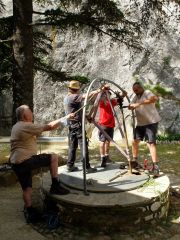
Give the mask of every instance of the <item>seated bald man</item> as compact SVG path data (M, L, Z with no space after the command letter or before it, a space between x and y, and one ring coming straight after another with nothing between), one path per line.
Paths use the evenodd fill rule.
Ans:
M57 194L64 195L69 193L69 191L60 185L58 178L58 155L54 154L37 154L37 143L36 138L44 131L49 131L53 130L57 128L61 125L61 119L56 120L51 122L47 124L33 124L33 114L28 105L22 105L16 109L17 123L12 127L10 142L11 140L11 148L10 161L12 165L12 168L17 176L21 186L23 193L23 198L26 210L29 215L29 222L36 221L35 210L32 206L32 170L37 169L43 167L49 166L52 179L52 182L50 190L50 194ZM70 118L69 114L66 118Z

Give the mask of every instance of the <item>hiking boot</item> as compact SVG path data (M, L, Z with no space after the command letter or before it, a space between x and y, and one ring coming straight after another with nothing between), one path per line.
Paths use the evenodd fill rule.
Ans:
M36 209L32 207L27 207L29 208L24 208L24 216L26 220L27 223L31 223L33 224L38 222L42 220L42 216L40 212Z
M79 170L79 168L73 165L74 166L67 166L68 173L69 172L74 172Z
M109 155L107 155L106 157L105 155L106 161L106 163L113 163L113 162L109 157Z
M159 166L158 165L154 165L151 169L147 170L146 169L146 173L153 176L154 177L159 177L160 173ZM148 171L148 172L147 173L147 171Z
M105 157L101 157L101 167L105 168L106 166L106 157L104 156Z
M50 194L61 195L66 195L71 192L67 189L61 186L59 182L58 184L52 184L50 190Z
M92 168L91 166L87 168L86 169L86 170L87 175L89 173L93 173L97 172L97 169L96 168Z
M136 161L132 161L131 164L132 169L139 170L139 169L143 169L143 167Z

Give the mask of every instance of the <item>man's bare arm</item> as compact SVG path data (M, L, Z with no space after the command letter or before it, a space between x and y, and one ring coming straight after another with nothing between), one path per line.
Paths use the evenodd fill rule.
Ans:
M132 110L139 107L139 106L144 105L151 104L152 103L156 103L154 102L158 101L158 97L156 96L152 96L148 99L144 100L143 101L138 103L134 103L130 104L128 108L131 110Z
M44 126L43 131L49 131L54 130L60 127L62 122L63 122L63 120L72 118L75 116L73 115L75 114L71 113L69 114L64 117L53 121L45 125Z

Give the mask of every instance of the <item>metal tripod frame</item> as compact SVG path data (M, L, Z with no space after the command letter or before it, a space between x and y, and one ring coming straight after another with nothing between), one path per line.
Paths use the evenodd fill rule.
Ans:
M129 146L128 142L127 135L125 120L122 106L120 106L119 105L122 116L123 122L123 130L122 130L116 113L114 109L111 104L109 95L106 91L107 98L110 103L111 108L115 118L116 118L121 135L125 138L126 150L125 152L108 134L107 134L95 120L95 117L98 107L101 94L102 93L98 94L98 95L95 101L95 103L93 107L90 112L90 114L93 117L89 116L91 118L91 122L105 135L108 140L112 142L112 143L128 161L131 174L132 172L131 163L129 150ZM87 192L86 172L86 143L87 145L86 138L85 124L86 120L86 112L88 104L87 105L88 100L89 92L90 94L92 88L95 83L106 84L104 83L109 83L113 85L119 89L122 93L124 91L119 85L112 81L107 79L101 78L97 78L92 81L88 88L84 102L83 108L82 121L82 128L83 148L83 181L84 193L85 195L89 195L88 190ZM135 117L133 109L132 111L131 109L132 115L133 133L134 131L135 121ZM130 101L129 96L125 96L128 101L129 103ZM115 176L113 180L116 178Z

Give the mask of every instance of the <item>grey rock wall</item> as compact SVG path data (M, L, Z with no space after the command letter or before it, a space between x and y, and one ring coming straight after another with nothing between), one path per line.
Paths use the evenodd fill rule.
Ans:
M103 38L99 39L97 35L92 36L87 29L80 33L76 34L69 31L65 34L57 31L53 44L53 52L50 58L56 68L71 74L87 76L92 80L97 77L101 78L105 78L115 82L127 91L130 97L132 94L132 85L135 80L139 80L146 84L150 84L153 86L158 83L163 87L171 91L174 97L180 99L180 66L179 68L180 58L179 35L180 29L176 18L177 10L173 5L168 5L169 9L174 12L166 25L166 33L157 38L153 35L146 34L142 40L145 50L141 52L136 52L119 43L112 43L109 37L105 36ZM180 105L174 100L160 98L160 107L159 111L162 118L159 128L160 132L162 133L167 130L178 133L180 132ZM37 113L42 101L48 110L35 115L37 120L48 115L50 118L58 113L57 107L62 106L61 98L62 100L66 93L65 87L58 85L59 91L57 91L57 84L46 83L49 87L48 94L50 100L54 94L53 102L51 104L51 109L47 108L49 105L47 95L44 99L37 94L36 93L37 85L35 89L35 96L34 100L35 104L35 112ZM125 10L133 13L132 16L137 17L132 8L132 1L121 1ZM41 81L43 82L42 89L46 89L46 85L43 78L37 74L35 79L39 79L36 84L41 85ZM44 90L40 93L44 96ZM54 95L55 91L59 96ZM47 105L43 102L47 100ZM153 24L150 28L153 28Z
M138 79L145 83L150 83L154 85L158 83L162 86L172 91L175 100L180 98L180 37L180 26L178 23L177 16L179 13L179 8L172 2L163 8L169 15L169 21L166 25L166 33L157 38L153 35L148 34L148 31L152 30L154 26L152 21L150 28L147 32L142 41L146 50L138 53L119 43L112 43L107 35L100 39L96 34L93 37L87 29L79 33L72 33L71 31L64 33L58 30L54 38L52 45L53 49L52 53L49 55L49 59L57 69L76 75L88 76L91 79L103 77L117 83L128 92L130 97L132 93L131 87L134 81ZM47 76L37 73L35 77L34 104L35 121L49 121L64 115L63 100L67 92L66 83L52 82L48 81ZM177 133L180 133L180 106L177 101L161 98L159 111L162 118L159 128L161 133L168 129ZM124 11L133 19L139 18L138 11L134 11L134 1L126 0L120 2ZM12 12L12 1L6 0L8 13ZM45 28L50 35L54 34L51 29ZM51 133L54 134L60 134L60 131ZM67 134L64 129L62 134Z

